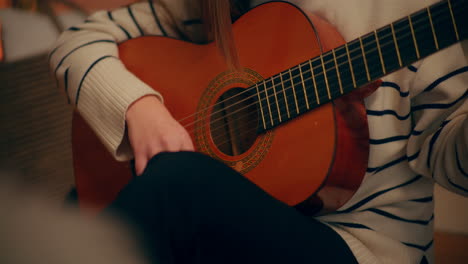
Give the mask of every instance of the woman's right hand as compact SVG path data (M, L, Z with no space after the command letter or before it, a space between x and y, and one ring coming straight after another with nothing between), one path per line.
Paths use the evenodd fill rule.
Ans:
M134 102L127 110L126 117L129 141L133 150L135 161L135 168L137 175L142 174L148 162L152 157L161 152L194 151L194 147L191 139L188 133L182 125L174 119L162 102L155 96L145 96Z

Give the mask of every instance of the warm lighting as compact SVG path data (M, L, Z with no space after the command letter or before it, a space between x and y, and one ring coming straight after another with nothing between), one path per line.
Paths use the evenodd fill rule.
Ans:
M9 7L10 6L11 6L10 0L0 0L0 9Z

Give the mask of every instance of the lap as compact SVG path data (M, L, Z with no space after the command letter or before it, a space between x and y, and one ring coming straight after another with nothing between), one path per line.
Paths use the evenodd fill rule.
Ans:
M203 263L267 263L310 263L314 261L325 261L329 263L356 262L345 242L331 228L312 218L304 216L295 209L275 199L240 174L220 162L198 153L182 152L180 153L163 153L156 156L151 160L142 176L138 176L127 185L112 206L112 210L116 210L124 214L151 236L150 241L159 247L168 239L175 243L180 256L167 257L175 260L196 253Z

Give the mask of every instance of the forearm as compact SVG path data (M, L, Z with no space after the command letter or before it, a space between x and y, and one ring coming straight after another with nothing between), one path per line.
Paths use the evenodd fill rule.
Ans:
M410 163L417 172L432 178L438 183L444 187L452 191L462 195L468 196L468 117L466 113L447 120L441 125L439 129L426 139L419 153L418 157L415 161Z
M59 88L65 92L70 103L75 105L77 109L115 158L123 161L132 157L125 136L125 114L129 106L138 99L146 95L153 95L163 99L159 94L128 71L120 60L117 45L129 39L147 35L167 35L175 38L177 33L173 28L164 9L149 1L110 11L101 11L94 14L87 19L85 23L71 28L64 32L57 42L56 46L50 54L50 62L51 70L57 79Z
M461 46L457 45L428 58L418 70L418 75L414 82L415 90L418 94L414 96L412 110L415 125L408 143L408 158L411 166L417 173L433 179L440 184L450 190L468 197L468 75L468 67Z

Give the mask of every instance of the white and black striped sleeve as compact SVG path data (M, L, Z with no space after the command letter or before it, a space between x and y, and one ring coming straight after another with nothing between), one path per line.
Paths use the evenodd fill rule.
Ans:
M425 59L417 73L413 85L413 95L411 108L414 120L414 127L408 143L408 157L412 168L422 175L433 178L437 182L446 188L457 193L468 196L468 65L461 45L457 44L451 47Z
M59 38L54 49L50 53L50 66L60 89L66 92L69 102L76 106L78 110L93 129L110 152L119 160L125 160L131 158L131 153L128 143L124 137L125 129L125 113L128 106L140 97L151 94L161 97L158 93L137 78L127 70L119 59L118 44L127 40L145 35L163 35L173 37L178 37L174 28L170 23L165 9L150 0L123 7L112 11L100 11L90 16L84 23L67 29Z

